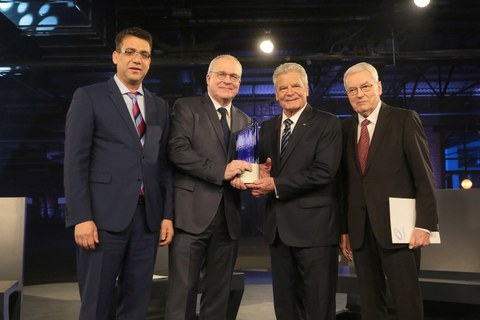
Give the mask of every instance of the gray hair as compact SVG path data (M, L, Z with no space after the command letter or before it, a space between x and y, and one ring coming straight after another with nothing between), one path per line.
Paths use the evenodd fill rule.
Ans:
M208 74L212 72L213 70L213 66L216 61L223 58L230 58L236 61L240 67L240 75L241 77L242 70L242 66L238 59L232 55L224 54L225 55L220 55L216 57L210 62L209 67L207 72Z
M272 77L275 89L276 87L276 81L279 75L284 74L291 72L298 72L300 75L301 80L303 84L307 87L308 87L308 78L307 74L305 70L300 64L294 63L286 63L279 65L275 70Z
M346 83L345 81L348 75L362 71L366 71L370 73L376 82L380 81L379 80L378 72L377 71L374 66L370 64L365 62L361 62L354 65L348 69L346 71L344 74L343 81L345 89L346 89Z

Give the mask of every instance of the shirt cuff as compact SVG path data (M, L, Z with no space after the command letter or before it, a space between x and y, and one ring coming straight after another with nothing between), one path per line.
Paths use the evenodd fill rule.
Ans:
M427 229L416 227L414 228L417 229L427 232L429 234L431 234L431 231Z

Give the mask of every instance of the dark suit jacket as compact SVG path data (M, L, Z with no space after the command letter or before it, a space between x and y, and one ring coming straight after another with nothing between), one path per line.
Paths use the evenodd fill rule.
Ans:
M280 145L281 115L266 121L262 125L260 133L260 162L263 163L269 156L272 160L271 175L274 179L278 197L273 194L267 197L264 233L268 243L273 244L277 232L284 243L290 246L300 247L323 246L338 244L339 238L339 213L333 183L341 158L341 123L334 115L315 109L307 105L295 126L289 141L286 152L280 162Z
M110 79L106 82L77 89L74 95L67 115L66 124L64 178L66 200L66 225L71 226L92 219L99 229L117 232L126 228L132 219L138 202L140 188L143 180L145 193L146 219L151 232L159 230L162 218L173 219L173 190L172 173L167 160L167 140L169 128L169 112L167 103L144 89L145 108L147 125L145 145L142 149L135 127L120 91L114 80Z
M202 233L209 226L217 212L220 202L223 197L226 218L231 239L237 239L241 232L239 192L223 181L225 171L227 163L234 159L235 153L235 134L250 123L250 118L240 110L232 105L231 112L231 137L228 151L224 142L222 129L217 112L210 97L206 94L198 97L180 98L175 102L172 115L172 124L169 142L169 156L176 169L174 181L175 199L175 227L194 234Z
M389 197L416 198L416 227L432 230L437 230L437 219L432 167L430 163L427 142L421 122L417 113L409 110L394 108L382 103L374 133L370 145L366 165L365 176L361 175L356 153L358 116L354 115L343 122L343 134L342 187L346 196L343 203L344 207L343 232L349 232L350 243L353 249L358 249L363 243L367 211L370 223L377 240L384 248L393 248L405 245L393 245L391 239L389 212Z

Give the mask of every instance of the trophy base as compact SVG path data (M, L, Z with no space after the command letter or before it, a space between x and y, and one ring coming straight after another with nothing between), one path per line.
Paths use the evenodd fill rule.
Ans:
M259 164L252 164L252 171L245 171L240 175L240 179L245 183L252 183L257 180L259 179Z

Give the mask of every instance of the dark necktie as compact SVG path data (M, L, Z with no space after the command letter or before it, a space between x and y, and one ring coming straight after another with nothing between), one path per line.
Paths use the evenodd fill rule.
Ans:
M293 123L293 121L289 119L285 119L287 120L284 120L284 129L282 134L281 145L281 149L280 158L284 157L283 156L291 134L291 126Z
M132 100L132 108L134 120L137 131L142 147L143 147L145 142L146 124L140 111L140 110L137 99L138 92L132 92L127 94Z
M230 137L230 130L227 121L227 109L223 107L220 108L216 110L221 114L221 118L220 120L224 136L224 140L226 148L228 149Z
M357 146L357 150L360 167L363 176L364 172L365 174L365 169L368 152L370 141L369 133L367 127L370 122L368 119L364 119L361 124L361 131L359 140Z

